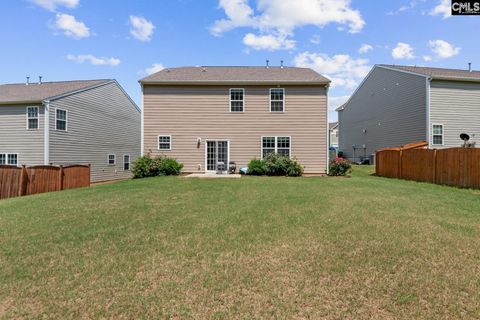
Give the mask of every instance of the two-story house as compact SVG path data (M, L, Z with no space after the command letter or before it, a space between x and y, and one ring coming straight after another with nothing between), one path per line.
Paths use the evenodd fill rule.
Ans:
M29 83L27 79L26 83L0 85L0 164L15 165L46 165L91 164L91 182L126 178L131 176L131 162L140 155L140 139L141 111L115 80L93 80Z
M466 133L478 146L480 135L480 71L409 66L389 65L376 65L345 104L337 109L339 121L339 149L350 159L358 161L373 154L377 150L425 140L431 148L459 147L463 144L459 134Z
M271 153L283 154L296 159L304 166L305 174L323 174L327 173L328 149L327 96L329 80L310 69L289 67L190 67L168 68L140 80L143 96L142 151L154 155L165 155L173 157L184 164L184 172L201 173L215 172L220 164L235 162L237 168L245 166L254 158L260 159Z

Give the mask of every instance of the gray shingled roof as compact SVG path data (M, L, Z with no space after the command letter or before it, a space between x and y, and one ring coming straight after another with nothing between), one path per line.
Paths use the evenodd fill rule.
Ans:
M434 79L457 80L460 81L464 80L467 81L480 81L480 71L471 71L459 69L436 68L424 67L409 66L393 65L378 65L381 66L417 73L428 76L432 77Z
M203 67L189 67L167 68L144 78L139 81L144 84L205 84L239 83L268 84L274 83L283 84L293 83L304 84L327 84L331 81L309 68L285 67L282 68L278 67L262 67L240 66L236 67L220 66L205 66Z
M25 83L17 84L6 84L0 85L0 104L17 103L29 103L38 102L58 96L108 82L113 80L101 79L103 80L84 80L72 81L50 82L45 82L41 84L35 83L31 83L27 85Z

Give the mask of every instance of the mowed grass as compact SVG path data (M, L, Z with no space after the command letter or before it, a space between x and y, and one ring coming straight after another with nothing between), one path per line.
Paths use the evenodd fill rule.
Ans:
M168 318L191 319L253 318L370 319L472 319L480 317L480 191L374 177L370 167L356 167L351 178L284 178L250 177L210 180L164 177L127 181L87 188L0 201L0 318Z

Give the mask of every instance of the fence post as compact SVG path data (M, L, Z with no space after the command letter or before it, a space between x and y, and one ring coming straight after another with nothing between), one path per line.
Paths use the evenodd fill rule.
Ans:
M58 185L59 191L63 190L63 186L64 174L63 165L60 165L59 175L58 180Z
M22 165L20 177L20 183L18 191L18 195L21 196L22 196L26 195L27 175L26 169L25 165Z
M432 181L435 185L436 181L437 165L437 149L433 149L434 152L433 157L433 177Z
M402 169L402 164L403 152L401 149L399 152L399 166L398 171L399 179L402 179L403 178Z

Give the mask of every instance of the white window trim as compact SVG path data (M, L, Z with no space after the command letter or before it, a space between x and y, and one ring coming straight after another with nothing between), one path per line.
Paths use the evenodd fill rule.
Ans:
M112 154L108 154L107 157L107 165L111 166L115 166L116 164L116 154ZM114 161L114 163L112 164L110 164L110 156L111 156L113 155Z
M17 163L16 162L15 166L19 166L18 165L20 162L19 158L19 154L14 152L0 152L0 154L6 155L5 156L5 164L0 164L1 165L12 165L14 164L9 164L8 161L8 156L11 155L16 155Z
M168 151L172 150L172 137L171 135L167 135L161 134L157 136L157 150L162 151ZM159 139L161 137L169 137L170 140L169 147L170 148L166 149L160 148L160 144Z
M285 103L285 88L270 88L269 91L269 112L272 113L284 113L286 108ZM282 89L283 93L283 111L272 111L272 104L271 106L272 98L271 100L272 92L271 94L272 89ZM274 101L278 101L280 100L276 100Z
M244 113L245 111L245 89L243 88L230 88L229 91L229 109L230 113ZM243 94L243 101L242 99L243 104L242 111L232 111L232 104L231 94L232 90L242 90ZM232 100L235 101L241 101L239 100Z
M277 154L277 138L282 137L288 137L289 139L289 157L291 160L292 156L292 137L289 135L264 135L266 136L261 136L261 148L260 159L264 160L263 155L263 149L264 151L263 142L263 138L268 137L274 137L275 139L275 145L274 150L275 148L275 154ZM282 149L284 149L283 147Z
M59 108L55 108L55 130L58 131L63 132L67 132L68 130L68 111L64 109ZM65 111L65 130L59 129L57 127L57 110L64 111Z
M40 111L39 106L27 106L26 109L26 129L29 130L38 130L40 126ZM29 111L28 113L29 108L36 108L37 110L37 117L35 118L29 118ZM37 127L35 128L29 128L29 120L32 119L36 119L37 121Z
M443 146L445 145L445 141L444 139L445 131L444 133L445 128L443 123L432 123L431 128L431 136L432 146ZM442 144L435 144L434 141L434 136L438 136L438 134L434 134L433 126L441 126L442 128Z
M123 154L123 171L127 171L131 171L131 158L130 154ZM128 160L129 168L128 170L126 169L125 168L125 164L126 164L125 160L125 156L128 156Z

